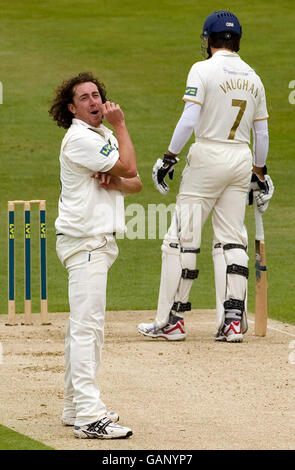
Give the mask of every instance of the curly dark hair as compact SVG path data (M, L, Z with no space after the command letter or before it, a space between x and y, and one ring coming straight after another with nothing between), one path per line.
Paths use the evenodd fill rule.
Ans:
M73 114L68 110L68 104L73 103L74 89L76 85L87 82L93 82L97 87L99 92L103 103L106 101L106 91L105 86L102 82L95 78L91 72L83 72L69 79L64 81L56 91L56 94L52 104L48 112L57 123L59 127L67 129L72 125Z

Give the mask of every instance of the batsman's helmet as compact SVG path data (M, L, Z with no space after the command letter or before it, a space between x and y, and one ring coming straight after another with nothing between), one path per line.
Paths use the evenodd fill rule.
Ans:
M237 17L232 13L228 11L223 10L212 13L208 18L204 21L202 36L208 37L212 33L222 33L220 32L234 33L241 37L242 35L242 28Z
M204 23L202 32L201 37L202 42L201 45L201 53L204 58L210 58L211 56L211 51L209 45L209 38L217 35L222 38L226 40L230 40L235 37L236 38L241 38L242 34L242 28L237 17L232 13L228 11L222 10L221 11L217 11L208 16ZM206 57L206 52L209 55ZM239 51L239 48L235 49Z

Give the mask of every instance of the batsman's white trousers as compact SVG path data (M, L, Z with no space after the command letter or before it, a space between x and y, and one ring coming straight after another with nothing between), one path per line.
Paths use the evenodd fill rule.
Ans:
M175 256L170 257L166 254L169 244L179 241L182 247L193 248L201 248L201 234L203 226L211 211L215 243L221 243L222 246L229 243L247 245L247 232L244 225L246 198L252 171L252 153L248 144L220 143L204 139L200 139L191 146L187 158L187 163L183 171L179 192L177 197L175 213L170 227L162 245L162 271L156 319L156 323L160 328L167 324L171 307L174 301L188 301L176 297L182 293L175 291L177 284L173 272L181 273L182 268L195 269L195 262L196 256L192 254L178 255L177 250L173 250L180 260L180 265ZM239 285L245 284L245 280L241 280L239 276L235 276L233 290L241 291ZM243 298L239 291L233 298ZM191 280L186 280L182 284L192 284ZM182 265L185 257L185 262L191 265Z
M196 222L198 226L194 226L194 221L190 221L194 234L193 238L197 248L201 246L201 229L212 210L212 224L214 232L214 239L223 245L228 243L247 244L247 233L244 225L246 198L250 182L252 170L252 152L247 144L219 143L204 139L200 140L191 146L187 158L187 164L183 172L177 203L179 207L191 205L195 208L190 213L191 218L197 213ZM186 239L188 235L180 231L181 238ZM181 215L185 212L181 209ZM188 225L188 221L183 225Z
M57 255L68 271L68 291L70 310L65 342L65 389L63 419L76 417L75 425L81 426L101 419L106 412L106 407L100 397L100 391L96 379L99 367L104 336L104 324L106 301L107 276L108 270L118 256L118 250L115 238L111 235L104 235L93 238L77 239L63 235L57 237Z

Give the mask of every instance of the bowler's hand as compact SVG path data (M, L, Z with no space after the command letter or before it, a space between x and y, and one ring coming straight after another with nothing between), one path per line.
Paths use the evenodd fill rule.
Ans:
M105 101L107 102L101 104L100 106L100 110L105 120L114 127L121 124L125 122L124 119L124 114L119 105L109 101Z
M100 188L103 188L107 190L116 190L120 191L122 188L122 181L121 177L113 175L106 173L97 172L92 175L92 178L96 179Z

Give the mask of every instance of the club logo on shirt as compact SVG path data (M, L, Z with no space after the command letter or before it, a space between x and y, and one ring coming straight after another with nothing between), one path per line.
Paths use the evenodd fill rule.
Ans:
M197 92L198 88L192 87L187 87L186 86L185 95L192 96L196 96L197 94Z
M114 149L110 143L107 143L100 151L101 154L107 157Z

